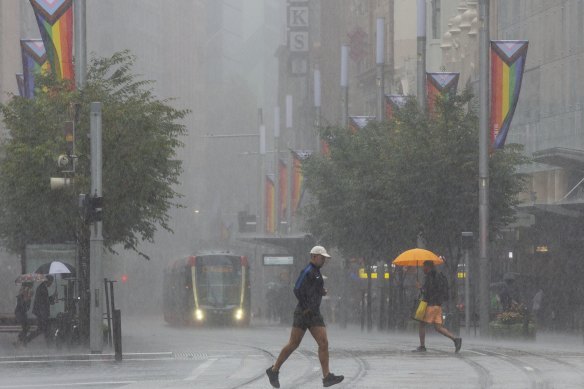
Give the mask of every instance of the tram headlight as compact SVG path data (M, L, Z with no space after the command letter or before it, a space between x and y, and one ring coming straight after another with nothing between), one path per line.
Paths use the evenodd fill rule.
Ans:
M242 320L244 316L244 312L243 309L240 308L235 311L235 319L239 321L240 320Z
M204 318L204 314L202 310L198 309L196 309L194 313L195 319L198 321L202 321Z

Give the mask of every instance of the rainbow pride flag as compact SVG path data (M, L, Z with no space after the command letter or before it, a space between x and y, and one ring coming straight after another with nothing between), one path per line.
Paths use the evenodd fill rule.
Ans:
M525 64L528 45L528 41L514 40L508 41L491 41L491 109L490 130L491 150L499 149L504 147L506 139L518 100L520 91Z
M280 220L286 220L287 206L287 190L288 186L287 177L287 165L283 160L279 159L279 202L278 209L280 217Z
M34 97L35 81L35 75L39 74L42 72L48 71L49 67L46 51L42 40L38 39L21 39L20 41L23 67L24 97L31 99Z
M385 95L385 119L389 121L393 118L395 112L405 106L407 102L407 96L401 95Z
M275 195L275 186L274 181L270 175L266 175L265 184L265 232L269 234L273 234L276 232Z
M459 73L451 72L440 72L430 73L426 73L427 91L427 102L428 112L432 117L435 112L435 107L437 96L443 96L445 97L456 94L459 77Z
M302 161L309 157L311 155L311 151L303 150L292 151L292 183L291 206L291 211L292 215L295 215L301 202L304 189L303 186Z
M25 97L24 81L24 77L23 73L16 73L16 78L19 94L20 97Z
M34 10L42 39L44 43L51 69L58 79L74 80L73 53L73 17L72 0L29 0Z

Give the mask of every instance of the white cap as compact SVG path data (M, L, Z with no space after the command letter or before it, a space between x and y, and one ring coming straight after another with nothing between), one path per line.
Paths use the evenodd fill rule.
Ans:
M327 258L328 258L332 257L327 253L326 249L322 246L315 246L310 250L310 254L321 255Z

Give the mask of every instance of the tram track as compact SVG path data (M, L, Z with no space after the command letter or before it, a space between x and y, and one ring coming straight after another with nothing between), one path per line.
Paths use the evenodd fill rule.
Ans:
M490 357L505 361L517 369L517 370L522 372L529 382L529 388L540 389L551 388L555 387L552 383L548 382L540 370L515 357L499 352L487 350L484 348L479 350L473 349L468 349L472 351L478 352Z

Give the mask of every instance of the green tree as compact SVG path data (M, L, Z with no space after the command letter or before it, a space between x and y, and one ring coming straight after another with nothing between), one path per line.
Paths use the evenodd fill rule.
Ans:
M138 245L141 240L152 241L158 226L168 230L168 209L178 205L177 200L180 196L173 188L178 182L182 163L174 159L176 148L183 146L179 138L185 134L185 126L180 122L189 112L171 107L169 100L160 100L152 93L152 81L141 80L131 72L135 59L127 50L115 54L110 58L95 58L90 61L86 87L82 90L74 90L68 81L59 82L50 76L37 76L37 89L33 100L13 96L1 109L8 134L4 146L5 156L0 163L0 235L8 249L21 254L28 243L53 243L80 240L80 210L78 206L78 194L90 192L89 106L92 101L102 102L103 154L104 237L106 246L111 249L117 244L139 252ZM78 158L73 185L59 191L50 191L49 178L63 175L56 165L57 156L65 151L63 122L73 119L76 123L76 151Z
M459 95L437 100L435 113L431 116L422 113L413 99L397 112L393 120L380 123L371 123L363 129L355 132L342 128L326 128L321 135L329 140L330 154L313 156L303 164L307 188L318 200L304 210L308 228L320 240L337 247L347 256L364 258L367 265L382 260L387 263L402 251L416 246L418 234L422 234L428 248L446 256L451 280L455 278L456 269L461 257L460 238L461 231L476 231L478 227L478 117L469 104L473 96L467 91ZM519 145L508 145L505 149L492 154L490 161L490 225L492 236L503 226L512 221L519 194L524 188L525 180L517 169L527 162Z

